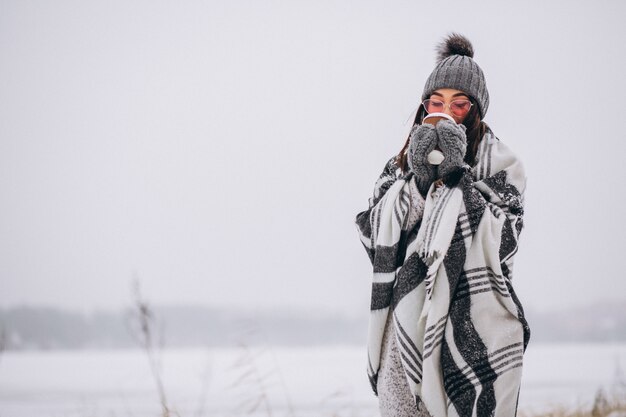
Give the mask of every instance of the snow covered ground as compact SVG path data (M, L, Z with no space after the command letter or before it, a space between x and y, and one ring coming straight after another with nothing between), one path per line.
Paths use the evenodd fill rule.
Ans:
M377 416L377 402L370 390L365 372L365 349L357 346L325 346L321 347L258 347L223 349L165 349L161 358L167 403L182 417L217 416L238 416L254 408L254 416ZM140 350L86 350L88 351L5 352L0 359L0 417L52 416L77 417L116 416L158 416L160 411L158 395L146 356ZM534 411L559 404L571 405L589 404L599 388L611 389L626 366L626 344L531 344L526 353L520 409Z

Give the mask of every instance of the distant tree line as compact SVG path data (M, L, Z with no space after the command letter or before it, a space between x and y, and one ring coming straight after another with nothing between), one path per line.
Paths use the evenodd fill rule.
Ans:
M233 346L240 342L285 345L358 344L365 343L367 328L367 317L353 318L330 316L317 316L292 311L249 313L237 313L208 308L179 306L181 307L154 307L158 329L163 336L165 347L210 346ZM93 348L128 348L137 346L130 311L81 313L55 308L29 307L0 309L0 324L6 331L6 349L70 349Z
M154 307L156 319L164 339L164 347L180 347L201 346L214 347L235 345L239 342L281 345L366 344L368 313L357 317L348 317L339 315L306 313L295 311L267 311L243 313L202 307L182 306ZM115 312L94 312L86 314L55 308L33 307L0 308L0 331L3 335L4 348L8 350L29 349L133 348L137 346L133 334L130 310ZM612 302L555 312L539 312L527 311L526 315L531 327L531 342L626 342L626 310L621 302Z

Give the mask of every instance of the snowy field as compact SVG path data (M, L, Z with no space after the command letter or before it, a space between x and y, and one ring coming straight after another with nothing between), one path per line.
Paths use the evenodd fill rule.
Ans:
M352 346L294 348L170 349L164 351L161 359L166 396L172 410L182 417L246 415L250 411L257 416L377 416L377 402L370 390L365 373L365 348ZM88 350L90 351L5 352L0 359L0 417L41 417L158 416L160 411L158 395L146 356L140 350ZM588 405L599 388L612 389L619 380L623 381L623 370L626 365L626 344L584 345L535 345L531 344L526 354L520 410L536 411L558 405Z

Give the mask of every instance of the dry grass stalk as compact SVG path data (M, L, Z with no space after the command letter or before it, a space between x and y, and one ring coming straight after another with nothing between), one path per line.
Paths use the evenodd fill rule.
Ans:
M571 408L563 406L554 408L551 410L538 413L520 413L518 417L626 417L626 398L620 398L614 395L612 396L608 395L602 390L598 390L595 397L594 402L590 409L580 406L577 408Z
M239 375L231 385L232 388L239 388L249 395L243 394L240 402L237 408L237 412L250 415L262 409L268 417L272 417L273 415L268 392L269 384L270 386L269 377L272 375L268 373L263 373L259 367L256 358L263 352L255 352L251 347L244 343L238 343L242 353L233 366L233 370Z
M279 366L274 351L268 347L267 339L256 321L252 319L240 322L239 347L241 352L230 369L235 376L234 382L229 385L231 389L235 388L241 391L240 400L234 412L240 415L257 415L261 414L271 417L277 413L272 408L272 397L276 392L271 393L270 389L278 387L284 396L285 408L278 414L290 417L294 417L296 414L288 392L287 385ZM257 343L252 342L254 339ZM259 346L258 342L262 342Z
M148 358L151 372L156 385L162 411L162 417L171 417L177 414L169 408L162 378L160 352L163 348L164 342L162 336L164 331L155 332L156 322L155 315L147 303L141 296L139 280L135 278L133 282L134 308L135 306L134 314L135 324L138 325L138 330L132 333Z
M207 401L207 394L209 389L211 373L211 359L209 355L203 372L201 376L201 388L200 395L197 408L194 414L195 417L201 417L205 415L205 408Z

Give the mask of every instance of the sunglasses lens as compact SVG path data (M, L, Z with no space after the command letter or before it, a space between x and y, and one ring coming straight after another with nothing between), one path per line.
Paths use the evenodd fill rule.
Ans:
M455 100L457 101L453 101L450 105L450 108L453 114L457 116L463 116L469 112L471 106L471 102L467 100Z
M427 113L430 113L443 112L444 108L444 103L440 101L436 100L428 99L423 102L423 104L425 109Z

